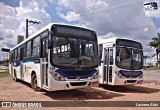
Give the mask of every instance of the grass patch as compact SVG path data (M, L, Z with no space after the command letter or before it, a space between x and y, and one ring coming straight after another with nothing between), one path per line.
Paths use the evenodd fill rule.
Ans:
M148 68L144 68L144 70L160 70L160 67L146 67Z
M6 77L9 76L9 71L4 71L6 72L0 72L0 78Z

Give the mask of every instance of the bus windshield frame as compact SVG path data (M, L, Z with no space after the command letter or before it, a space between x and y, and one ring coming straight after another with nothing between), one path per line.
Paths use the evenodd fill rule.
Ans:
M133 41L129 40L122 40L115 42L117 43L116 46L116 66L123 69L132 70L136 70L143 69L143 54L142 45L138 42Z
M78 33L77 37L75 33L72 34L72 32L78 32L79 29L81 31L81 28L72 28L75 30L73 31L72 30L71 26L70 28L69 26L70 32L69 34L68 27L64 27L67 31L67 33L59 33L61 32L56 33L55 30L59 30L57 29L52 30L52 34L53 33L51 37L53 46L51 47L53 47L50 52L52 54L50 54L51 56L50 61L53 66L61 68L93 68L98 67L98 47L96 34L93 33L93 31L91 31L91 34L87 34L90 32L87 33L88 29L87 31L83 29L82 31L86 31L86 33L81 36L79 35L82 33ZM90 35L91 35L92 36L87 36ZM62 28L63 30L63 27Z

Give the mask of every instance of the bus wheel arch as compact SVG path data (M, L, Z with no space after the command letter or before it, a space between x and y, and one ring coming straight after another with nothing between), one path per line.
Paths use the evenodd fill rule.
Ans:
M37 80L36 72L34 71L32 71L31 74L31 87L36 91L41 91L42 89L41 88L37 86L38 81Z

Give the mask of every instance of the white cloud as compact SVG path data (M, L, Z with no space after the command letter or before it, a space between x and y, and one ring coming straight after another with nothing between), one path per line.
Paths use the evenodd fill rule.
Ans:
M99 38L111 36L123 37L127 37L138 41L142 43L144 48L145 54L152 55L154 52L154 50L149 48L147 45L152 38L153 37L157 36L157 32L156 27L151 18L147 16L143 6L144 0L138 0L118 1L95 0L83 0L83 2L79 2L78 0L59 0L58 5L58 9L60 10L61 8L61 13L67 13L70 11L72 11L78 14L79 14L80 18L78 20L79 24L76 25L78 25L87 27L91 29L95 30ZM66 8L68 10L63 10ZM61 16L61 17L65 19L65 18Z
M69 11L66 15L62 13L59 12L58 15L62 18L70 22L74 21L78 21L80 19L80 15L72 11Z
M5 38L3 39L5 40L1 41L0 40L2 47L11 48L16 45L17 37L17 35L21 35L25 36L26 35L25 32L26 19L33 20L41 21L41 24L37 25L30 26L29 29L29 35L33 34L34 33L41 28L51 22L51 16L47 13L45 9L47 6L47 4L45 0L30 0L29 2L26 0L20 0L20 4L19 6L14 8L10 6L5 5L4 3L0 2L0 29L1 27L0 33L1 37ZM2 52L0 52L0 55L2 55Z
M157 34L160 30L156 30L156 26L155 25L150 17L160 18L160 11L154 12L148 12L144 11L143 3L151 0L129 0L123 1L125 0L119 1L120 0L115 1L105 0L82 0L84 1L76 0L47 0L51 3L57 4L57 14L62 18L70 22L74 21L78 21L77 25L91 29L95 30L99 38L114 36L121 37L127 37L141 42L143 45L145 53L151 55L156 52L152 49L147 46L149 42L152 38L157 36ZM8 6L1 2L0 3L0 35L6 39L3 42L3 46L8 47L13 47L16 43L16 35L20 34L25 36L25 22L26 18L33 20L40 20L42 23L39 25L35 25L28 28L30 29L29 34L35 33L34 32L50 22L51 21L51 17L46 11L47 4L45 0L30 0L30 3L26 0L20 0L20 6L15 8ZM137 3L139 4L122 8L117 8L133 4L134 4ZM153 0L157 2L160 8L160 0ZM137 27L143 27L141 28L135 28Z
M105 35L97 37L100 39L110 38L115 37L119 37L114 34L115 33L110 32Z
M144 28L144 31L148 31L148 28Z

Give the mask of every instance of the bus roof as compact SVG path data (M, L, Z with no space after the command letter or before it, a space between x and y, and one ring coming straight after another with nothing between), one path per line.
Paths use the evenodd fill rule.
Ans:
M41 33L48 29L49 29L50 32L52 25L57 25L66 26L70 26L79 28L88 30L89 31L93 31L94 33L94 31L89 29L76 26L67 24L59 24L51 23L47 25L32 35L28 37L28 38L24 40L13 48L9 50L11 51L18 47L24 43L28 41Z
M38 31L32 35L28 37L28 38L24 40L20 43L10 50L11 51L16 48L23 44L24 43L28 41L34 37L38 35L42 32L48 29L50 29L53 24L54 23L51 23L49 24Z
M102 44L111 43L116 43L116 39L125 39L123 40L127 39L125 40L131 40L136 42L138 42L132 39L128 38L114 37L112 37L110 38L98 39L98 44Z

